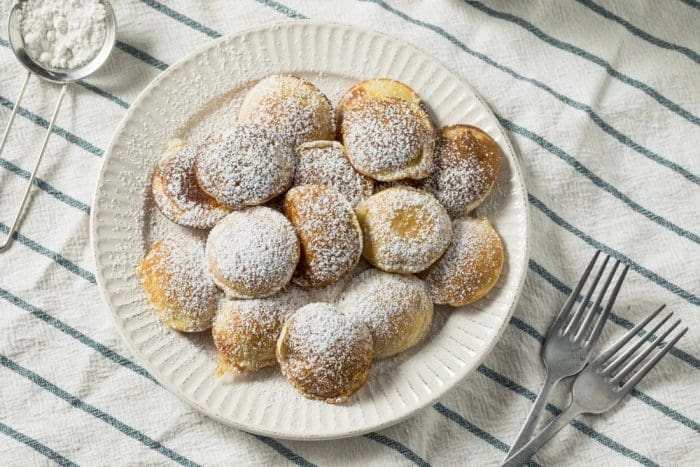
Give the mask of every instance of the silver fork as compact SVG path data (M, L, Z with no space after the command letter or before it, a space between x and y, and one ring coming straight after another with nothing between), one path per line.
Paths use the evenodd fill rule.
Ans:
M508 454L514 453L529 440L536 426L539 416L556 384L563 379L579 373L589 361L592 349L598 339L629 268L625 266L616 283L604 309L593 326L591 326L594 315L599 308L620 262L615 263L596 299L595 303L586 312L586 306L589 302L605 270L610 257L606 256L585 297L574 313L572 313L576 299L586 282L601 252L597 250L580 279L548 331L542 350L542 357L546 372L545 381L521 429Z
M584 413L599 414L606 412L622 400L677 342L688 331L687 327L676 333L664 346L663 343L681 322L680 318L673 324L655 341L650 342L646 349L636 354L637 350L656 332L666 323L673 313L669 313L641 338L627 348L620 350L632 340L635 335L660 313L665 305L652 313L594 360L579 375L573 384L571 403L561 414L542 429L534 438L512 455L506 459L504 466L518 466L523 464L555 434L577 416ZM644 361L654 349L663 346L651 359Z

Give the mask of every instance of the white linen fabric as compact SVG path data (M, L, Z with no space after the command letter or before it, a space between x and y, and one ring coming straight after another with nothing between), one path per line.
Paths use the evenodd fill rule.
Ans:
M117 46L108 63L96 74L69 89L15 243L0 256L0 449L2 465L123 465L128 464L249 465L496 465L502 460L531 405L545 374L539 356L543 334L596 247L632 266L601 340L605 345L664 302L691 330L621 405L603 416L583 416L565 428L532 459L540 465L691 465L699 456L700 258L700 5L692 0L605 2L598 0L550 2L462 1L374 1L240 0L112 0L119 27ZM531 258L524 290L511 323L482 366L437 403L397 426L352 439L324 442L276 441L226 427L199 414L154 382L132 357L118 335L95 284L93 259L88 236L89 210L103 153L120 119L144 87L169 65L218 36L292 18L342 22L377 30L406 41L431 54L469 82L494 109L518 151L529 193L532 224ZM33 78L0 161L0 232L7 232L59 88ZM5 19L13 2L0 0L0 122L6 124L24 73L9 48ZM564 384L546 415L556 414L565 404Z

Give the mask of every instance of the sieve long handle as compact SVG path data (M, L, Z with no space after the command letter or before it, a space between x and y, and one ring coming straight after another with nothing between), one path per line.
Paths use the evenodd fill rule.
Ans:
M0 246L0 252L5 251L10 245L17 228L30 193L31 188L42 159L57 116L64 96L67 88L67 84L63 84L51 119L46 132L44 138L41 148L26 186L25 191L10 228L8 230L6 239ZM31 73L28 73L24 81L9 120L2 139L0 143L0 155L5 144L13 121L18 109Z

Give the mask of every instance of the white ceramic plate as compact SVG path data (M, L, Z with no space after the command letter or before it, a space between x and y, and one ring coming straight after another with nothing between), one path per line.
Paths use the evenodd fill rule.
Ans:
M210 417L243 430L280 438L303 439L326 439L352 436L391 425L426 407L465 378L483 360L498 339L512 314L524 280L527 266L529 218L526 193L515 154L496 118L471 87L436 61L411 46L378 33L341 25L292 21L219 39L168 68L141 94L122 121L105 156L92 209L91 232L97 268L97 281L118 328L136 359L165 387ZM403 355L375 365L367 384L343 406L304 399L283 379L276 368L244 377L215 379L216 355L208 333L188 336L167 329L157 319L133 272L152 241L182 227L170 223L154 208L150 195L149 173L159 153L174 135L198 141L214 128L231 122L243 94L253 83L267 75L285 72L304 76L319 86L335 103L342 91L358 80L387 76L408 83L425 100L438 126L465 122L482 128L499 143L505 155L495 190L480 211L488 215L505 241L507 262L497 287L481 301L459 310L438 309L430 336L420 345Z

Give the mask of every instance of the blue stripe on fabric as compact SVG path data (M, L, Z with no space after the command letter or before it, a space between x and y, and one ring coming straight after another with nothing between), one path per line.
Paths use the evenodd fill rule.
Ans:
M77 467L77 464L74 463L50 448L31 437L24 434L1 422L0 423L0 432L33 449L46 457L50 460L62 466L69 467Z
M537 340L542 344L544 343L544 338L534 327L527 323L514 316L512 316L509 323L532 337Z
M162 71L164 71L169 66L166 63L130 45L120 41L118 41L114 44L117 48Z
M573 290L557 278L541 265L536 262L532 259L529 259L529 268L563 294L568 296ZM690 365L696 369L700 369L700 360L674 346L669 352L673 356ZM610 313L609 319L616 324L628 330L634 328L634 323L614 313ZM537 336L533 336L543 344L544 337L533 329Z
M20 365L1 353L0 356L0 364L21 376L29 380L41 388L51 393L67 402L74 407L79 409L110 425L124 434L138 441L157 452L170 459L184 466L191 467L197 467L199 464L164 446L160 442L156 441L139 431L124 423L107 413L85 402L52 383L30 370Z
M635 142L606 122L589 106L574 100L557 92L553 89L540 81L522 75L512 69L497 62L486 55L469 48L455 37L438 26L415 19L379 0L367 0L378 5L387 11L411 23L435 32L466 53L505 73L519 80L533 85L543 90L562 102L578 110L584 111L599 128L633 150L657 163L670 169L694 183L700 185L700 177L679 165Z
M499 121L505 128L514 133L524 136L571 166L580 174L586 177L594 184L624 203L634 211L659 225L680 236L688 239L700 245L700 236L681 227L645 208L634 201L615 187L595 174L576 159L566 152L541 136L528 129L518 125L507 119L497 114L495 114Z
M700 306L700 298L688 291L670 282L652 271L648 270L621 253L594 239L562 218L532 194L528 194L528 198L531 204L543 213L556 224L573 234L588 244L621 261L629 265L631 269L687 301L693 305Z
M364 437L386 446L400 453L405 457L420 467L428 467L431 465L403 444L385 436L375 432L374 432L363 435Z
M689 6L698 9L700 9L700 2L699 2L692 0L679 0L683 3L684 3Z
M69 142L78 146L90 153L96 156L101 157L105 152L83 139L71 133L60 127L55 125L53 128L53 133L63 138ZM18 109L17 114L31 121L37 125L48 130L49 122L43 118L35 114L20 106ZM0 95L0 105L12 110L15 103Z
M631 393L632 396L640 400L656 410L663 413L670 418L684 425L700 434L700 424L677 411L672 409L658 401L643 393L636 389L633 389Z
M34 185L38 187L58 200L89 215L90 211L90 207L86 204L78 200L73 198L54 187L40 178L34 178ZM22 168L3 158L0 158L0 166L12 173L26 180L30 179L30 173Z
M102 89L83 80L78 80L77 83L81 86L90 91L94 93L111 101L116 104L125 109L129 109L129 103L114 95Z
M613 21L621 25L634 35L652 44L662 48L678 52L688 57L696 63L700 63L700 55L686 47L672 43L656 37L637 27L630 23L630 22L597 4L589 0L575 0L579 3L605 18Z
M652 467L657 466L658 464L639 453L628 448L606 436L596 431L590 427L575 419L568 423L581 432L614 451L645 466ZM510 390L526 398L532 402L536 400L536 394L525 387L494 371L483 365L480 365L477 370L480 373ZM545 409L555 416L558 416L562 410L551 404L547 404Z
M186 16L155 0L141 0L141 2L174 19L181 23L186 25L212 38L217 38L222 37L220 33Z
M160 385L147 370L125 357L82 333L69 325L46 312L25 301L6 290L0 288L0 298L4 299L13 305L28 312L34 316L96 351L112 361L138 374L151 381L158 386ZM296 454L274 439L259 435L252 435L278 452L289 460L303 467L312 467L315 465L305 460L303 457Z
M48 324L67 335L96 351L106 358L146 378L159 385L159 384L150 374L147 370L125 357L60 320L43 310L25 301L4 289L0 287L0 297L16 307L26 311L32 315Z
M38 253L54 261L69 271L93 284L97 284L93 274L77 265L61 255L48 249L31 239L16 231L13 235L13 239L17 241ZM0 232L6 235L9 231L9 227L0 221Z
M607 74L620 81L643 92L663 106L692 123L700 126L700 118L699 118L661 94L650 86L618 71L614 68L605 60L589 52L571 44L557 39L547 34L532 24L517 16L493 9L477 1L471 0L462 0L467 4L489 15L515 24L523 28L545 42L561 50L571 53L603 68Z
M255 0L259 3L263 4L293 19L309 19L308 17L292 9L287 6L273 0Z
M249 433L252 436L276 451L292 462L302 467L316 467L316 465L308 461L274 439L257 434Z
M473 424L457 413L446 407L442 404L438 402L432 406L437 412L461 426L474 435L483 440L497 449L505 453L509 452L510 446ZM541 465L533 461L531 461L526 465L534 467L538 467Z

